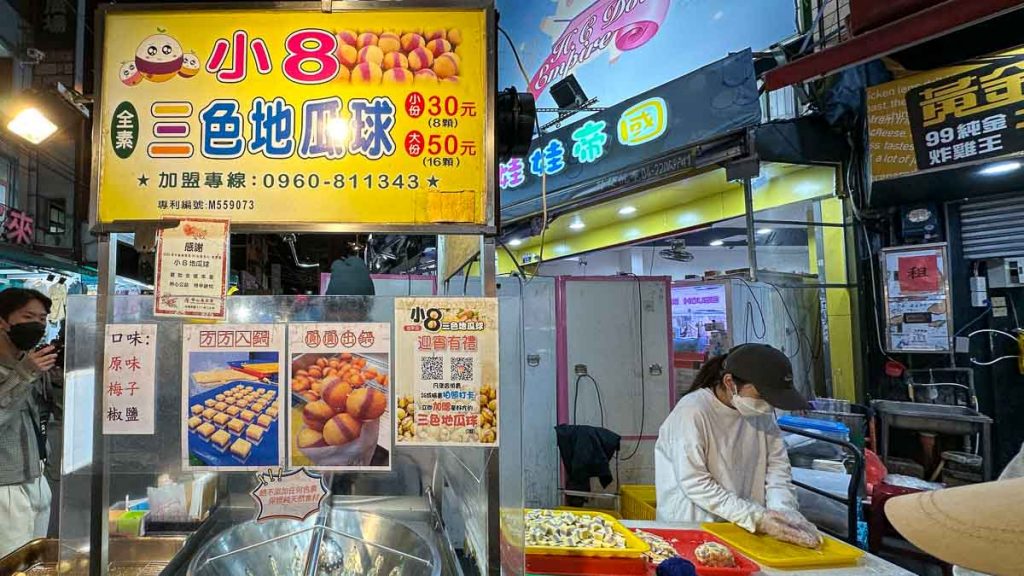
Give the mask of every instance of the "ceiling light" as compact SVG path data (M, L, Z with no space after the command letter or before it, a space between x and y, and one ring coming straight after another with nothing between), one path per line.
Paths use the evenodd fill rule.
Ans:
M569 225L568 227L573 230L581 230L585 228L585 223L577 216Z
M633 206L626 205L628 206L624 206L618 210L618 214L624 216L630 215L636 212L638 210Z
M756 231L757 236L758 235L765 235L769 234L773 232L773 229L769 228L761 228Z
M30 107L24 109L15 116L7 125L8 130L34 144L39 144L56 132L57 126L52 122L41 112L37 108Z
M710 242L708 246L717 247L724 245L724 241L720 239L717 239Z
M989 165L979 170L978 174L989 176L1004 174L1015 171L1021 168L1021 162L1017 161L1008 161L1006 162L1001 162Z
M521 245L523 243L521 239L516 238L514 239L509 240L508 245L513 247L517 247Z

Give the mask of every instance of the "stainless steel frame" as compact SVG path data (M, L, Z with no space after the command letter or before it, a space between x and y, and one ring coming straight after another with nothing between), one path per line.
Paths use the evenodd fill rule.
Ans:
M385 232L419 234L463 234L494 235L497 230L496 209L497 174L494 159L495 139L494 112L497 82L496 14L493 0L406 0L400 4L377 0L326 1L213 3L201 5L172 3L129 5L104 5L97 11L95 53L99 56L95 71L96 101L102 105L102 61L106 14L114 13L157 11L187 11L227 9L268 9L309 12L315 14L337 11L387 9L448 9L481 10L485 11L486 75L486 118L484 151L487 156L485 190L485 225L428 224L424 225L383 225L368 223L255 223L232 225L233 231L239 233L276 233L293 232L348 233ZM102 342L105 324L112 313L113 284L116 271L116 232L131 232L141 225L154 226L156 221L122 221L104 224L98 223L98 191L101 166L99 152L102 148L102 120L93 123L90 204L90 228L100 234L99 295L97 310L98 342ZM103 418L100 410L94 410L93 427L94 438L91 483L90 576L102 576L107 573L108 527L106 512L109 502L107 475L107 446L102 435ZM487 574L497 576L502 571L499 538L499 503L498 448L492 448L486 471L488 496L488 557ZM481 266L484 296L493 297L497 291L493 240L483 246L485 265ZM97 403L103 396L103 371L96 371L95 396ZM102 346L97 352L100 366L102 360ZM173 220L168 220L165 225L173 225Z
M497 182L496 164L494 160L495 142L495 106L497 83L496 11L493 0L405 0L400 3L377 0L333 0L330 12L409 9L446 9L481 10L485 12L486 77L485 138L483 149L487 159L484 186L485 194L485 225L447 224L385 225L370 223L306 223L300 222L231 224L235 233L274 233L293 232L316 233L362 233L379 232L421 234L493 234L497 232L496 216ZM287 2L283 1L262 2L217 2L199 5L175 3L125 5L109 4L98 7L95 25L96 36L95 47L96 61L94 83L95 100L98 109L102 107L103 42L105 35L105 19L107 14L138 12L161 12L180 11L195 12L219 10L269 9L296 12L310 12L317 16L326 12L324 2L314 1ZM110 223L98 223L98 194L103 123L97 111L93 122L90 207L90 227L95 232L131 232L141 224L151 224L155 221L121 221ZM168 225L173 225L173 220L167 220Z

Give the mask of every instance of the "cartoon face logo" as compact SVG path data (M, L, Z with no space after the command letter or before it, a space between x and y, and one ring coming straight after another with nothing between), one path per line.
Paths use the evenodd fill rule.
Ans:
M126 86L133 86L138 84L144 79L134 62L124 62L119 70L118 77Z
M189 78L198 74L201 65L198 56L193 52L184 54L182 62L181 68L178 72L179 75L185 78Z
M135 55L135 63L138 69L145 78L154 82L163 82L175 76L182 67L183 57L183 50L179 42L174 38L160 31L159 33L149 36L140 43Z

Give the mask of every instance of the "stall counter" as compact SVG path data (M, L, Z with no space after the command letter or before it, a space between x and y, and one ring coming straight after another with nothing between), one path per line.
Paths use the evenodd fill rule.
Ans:
M859 564L860 565L840 568L792 570L764 567L757 574L763 576L771 576L795 574L802 576L866 576L870 575L887 576L915 576L912 573L869 553L865 552ZM629 528L650 529L671 529L700 530L700 524L623 520L622 524Z

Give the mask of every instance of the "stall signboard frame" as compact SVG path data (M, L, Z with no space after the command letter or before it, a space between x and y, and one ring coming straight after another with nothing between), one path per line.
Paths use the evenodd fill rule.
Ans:
M294 2L273 2L104 6L97 14L97 108L94 126L90 220L99 233L135 231L139 226L163 226L189 216L228 218L239 233L309 232L334 233L385 232L431 234L495 234L497 167L494 161L496 74L495 12L492 1L420 0L397 5L376 1ZM448 79L407 85L402 72L383 76L383 66L359 67L358 60L378 61L373 49L363 56L339 47L349 41L346 30L396 33L388 55L410 68L417 67ZM460 41L417 49L400 42L404 31L428 32L430 28L460 31ZM345 75L370 78L366 87L341 80ZM234 57L238 45L245 57ZM357 59L351 71L345 63ZM234 188L226 186L232 173Z
M256 2L189 4L106 5L98 10L96 24L96 116L93 137L90 225L98 235L97 338L101 339L114 316L114 292L118 232L148 233L190 217L228 219L235 233L384 233L483 235L482 292L485 297L496 298L493 234L497 231L497 165L495 159L496 15L493 0L409 0L400 5L383 1L326 0L321 2ZM430 26L463 32L459 42L434 47L447 68L430 66L436 77L460 76L459 81L414 86L382 84L371 90L342 84L286 82L284 57L312 50L324 55L310 68L303 57L289 63L289 74L300 79L353 54L338 52L338 32L353 29L402 32ZM89 574L105 574L109 556L108 523L98 516L110 503L110 459L104 442L93 443L90 490ZM486 514L488 571L497 572L501 556L498 534L498 446L493 446L482 474L488 497ZM245 175L246 192L202 197L207 188L226 193L226 174L248 164L291 163L266 173L288 175L288 185L274 197L266 193L273 183L264 173ZM283 138L252 141L252 124L291 106L292 149ZM160 163L196 159L196 166L162 170L177 173L180 192L188 174L188 194L160 199L144 191L160 189ZM374 159L366 131L377 137L391 125L391 143ZM305 191L316 190L319 203L306 201L302 212L296 210L299 187L294 175L301 175ZM339 201L336 191L351 188L351 177L373 195ZM408 193L411 173L418 175L419 194L396 195L398 173ZM309 123L316 135L300 140L310 101L319 107ZM207 186L206 173L222 171L223 187ZM269 197L273 200L247 216L244 204ZM226 154L223 171L210 167L217 149ZM422 132L424 151L413 154L413 131ZM365 78L383 82L384 74L365 67ZM466 140L474 140L476 154L463 154ZM476 114L460 115L469 101L476 103ZM152 107L157 101L173 105L158 107L160 128ZM291 151L293 155L275 159L270 152ZM444 108L453 95L459 112ZM250 20L263 18L262 27L246 27ZM301 39L288 43L295 32L311 32ZM93 415L93 429L103 426L98 412ZM382 112L377 105L382 98L392 103ZM337 172L346 188L333 188ZM102 394L102 377L96 378L95 392ZM422 93L422 103L409 98L412 92ZM219 71L232 81L212 80ZM317 186L310 186L310 174L319 175ZM426 106L417 116L409 106ZM190 113L189 123L174 115ZM127 94L142 96L139 106ZM431 145L448 155L431 154ZM128 160L118 173L115 162ZM102 362L103 348L97 349L97 362ZM213 15L221 19L203 28ZM198 189L192 171L201 174ZM233 57L239 46L245 58ZM249 70L238 79L240 65ZM448 137L456 137L457 154ZM402 46L407 63L412 53ZM415 58L434 60L420 52Z

